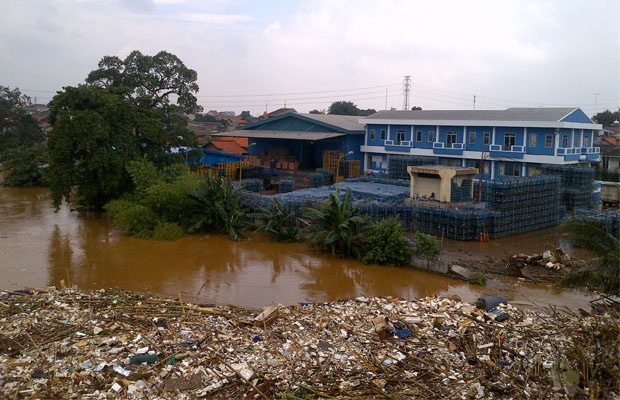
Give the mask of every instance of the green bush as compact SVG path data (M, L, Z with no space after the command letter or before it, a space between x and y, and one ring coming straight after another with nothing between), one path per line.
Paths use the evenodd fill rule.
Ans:
M160 220L177 223L181 226L186 228L190 226L194 223L195 217L194 211L197 204L195 200L188 195L194 191L201 185L201 179L199 176L186 174L174 178L172 182L158 182L148 187L144 192L144 196L141 200L140 203L151 209L157 215Z
M395 218L388 218L372 224L368 226L363 235L363 241L365 248L365 253L362 259L364 263L369 264L390 265L401 266L409 264L411 256L409 244L405 236L405 231L400 221Z
M487 279L485 275L483 273L479 272L474 272L468 280L469 283L478 285L482 286L486 286Z
M415 235L414 253L421 256L432 257L437 257L440 253L440 244L439 240L435 237L431 235L420 232L416 232Z
M114 200L105 205L104 209L113 220L115 225L124 230L131 236L141 238L148 238L152 237L155 226L159 223L157 216L151 209L142 205L126 200L121 199L119 200Z
M181 226L176 223L170 222L159 222L155 227L152 236L153 239L160 240L175 240L180 238L185 235L185 230Z

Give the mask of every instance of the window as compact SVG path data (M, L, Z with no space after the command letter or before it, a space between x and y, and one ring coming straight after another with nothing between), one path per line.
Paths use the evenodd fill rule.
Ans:
M520 168L519 164L513 163L501 163L499 167L499 174L505 176L520 176Z
M584 136L582 142L582 147L590 147L589 138L588 136Z
M428 142L434 142L435 140L435 131L428 131Z
M504 136L504 141L503 150L506 151L510 151L512 150L512 146L514 146L516 141L516 137L514 133L506 133Z
M416 141L421 142L422 140L422 131L420 130L419 129L416 133Z
M454 143L456 143L456 141L457 137L456 132L450 132L450 131L446 133L446 147L448 148L452 148Z
M536 147L537 135L534 133L530 133L529 136L529 146L532 147Z
M370 140L375 140L375 129L370 129Z
M552 148L553 146L553 135L549 134L545 135L545 147L548 148Z
M528 169L528 176L538 176L542 174L542 171L540 167L536 166L529 166Z
M568 146L568 137L567 135L563 135L562 138L562 146L563 148L567 148Z
M470 131L469 134L469 144L475 144L476 140L476 132Z
M483 135L483 144L485 145L489 145L490 141L490 132L484 132Z
M384 129L383 128L380 132L380 136L381 140L385 140L386 138L386 130Z
M450 158L448 159L443 159L441 163L441 165L444 165L454 167L460 167L462 166L462 162L461 159L456 159Z
M396 136L396 145L400 145L405 139L405 131L399 130L401 131L397 131Z

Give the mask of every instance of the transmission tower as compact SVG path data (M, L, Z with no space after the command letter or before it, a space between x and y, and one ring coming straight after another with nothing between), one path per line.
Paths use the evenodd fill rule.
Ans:
M409 110L409 103L410 83L410 76L406 76L404 77L403 86L404 101L403 104L403 110Z

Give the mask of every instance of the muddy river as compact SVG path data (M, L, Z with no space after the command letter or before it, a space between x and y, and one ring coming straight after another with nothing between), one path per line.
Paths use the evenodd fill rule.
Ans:
M273 303L323 302L360 296L395 296L411 299L432 295L458 295L465 301L474 301L482 294L501 293L514 302L528 301L543 305L587 307L589 298L575 291L554 289L551 285L524 285L511 281L482 287L408 268L368 266L358 262L331 257L308 248L305 244L275 244L263 237L254 237L244 242L234 242L221 235L192 235L173 242L136 239L125 236L101 215L72 212L65 206L55 213L47 189L16 189L0 188L0 290L14 290L29 287L38 288L63 283L83 289L120 288L182 298L183 301L213 304L232 304L248 307L261 307ZM520 240L509 239L482 244L445 241L446 251L459 252L465 257L477 257L486 252L495 255L505 253L510 244L527 242L528 236L521 235ZM541 239L534 234L530 240L540 246L566 241L564 234L553 234Z

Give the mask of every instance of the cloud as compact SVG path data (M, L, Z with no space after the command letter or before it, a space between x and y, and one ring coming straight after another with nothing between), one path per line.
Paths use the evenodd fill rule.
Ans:
M179 56L187 66L198 71L201 100L206 107L260 113L267 107L293 104L301 111L326 108L334 101L351 100L362 108L402 107L402 76L412 75L411 103L427 108L470 108L475 93L479 108L502 108L527 105L580 105L588 112L594 112L594 93L598 93L598 109L618 107L620 29L616 21L620 6L619 2L602 2L596 7L577 0L520 0L463 2L454 0L428 2L404 0L308 1L271 1L259 2L171 0L98 2L51 0L44 2L5 0L0 18L0 50L4 56L0 67L1 85L52 92L66 85L80 83L105 55L125 56L135 49L149 55L164 49Z

